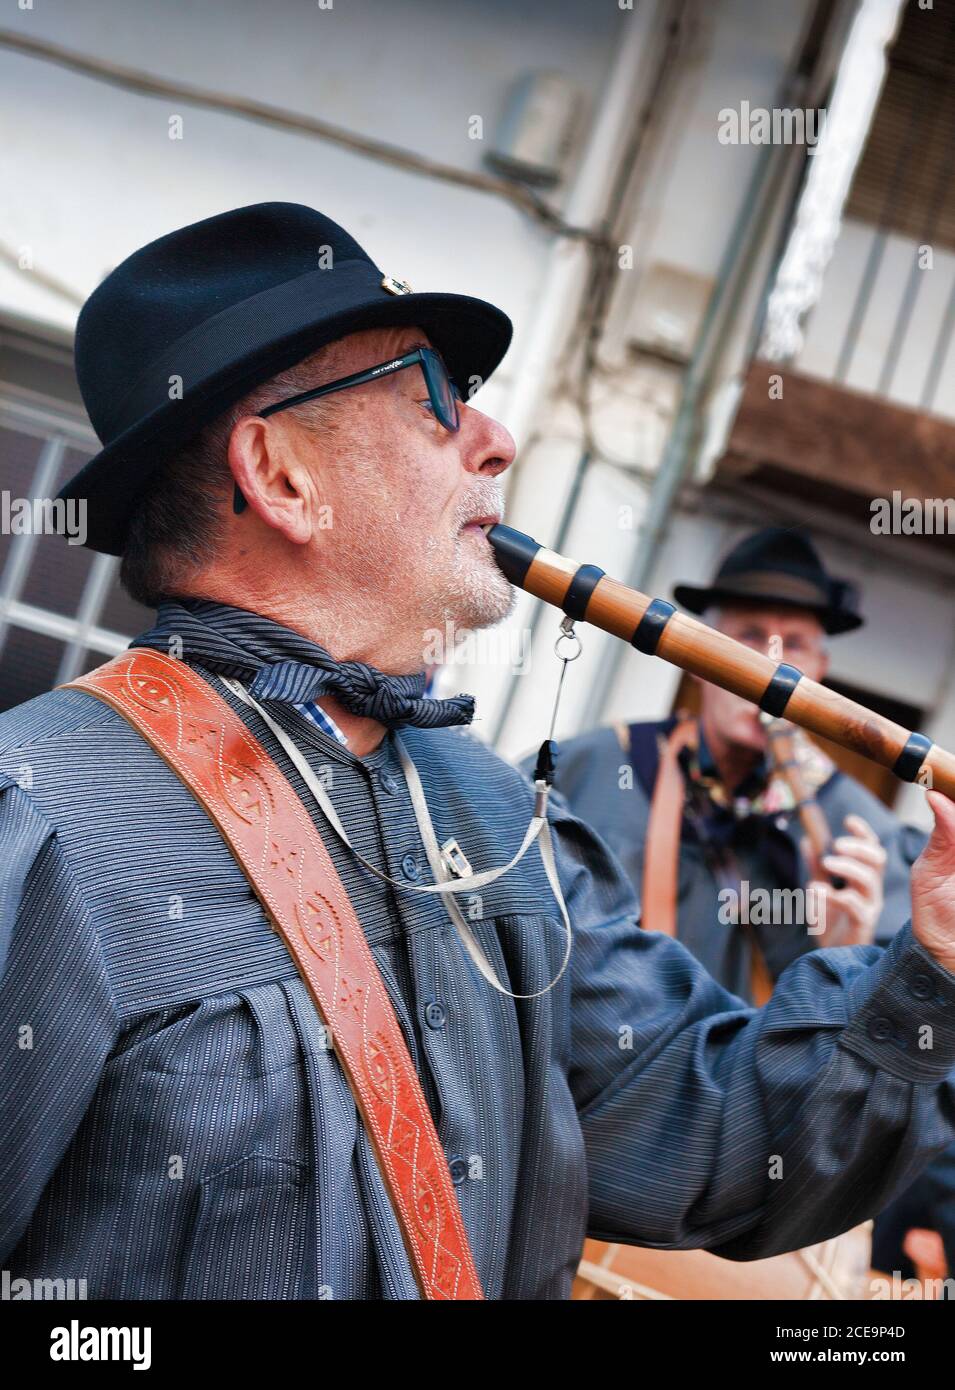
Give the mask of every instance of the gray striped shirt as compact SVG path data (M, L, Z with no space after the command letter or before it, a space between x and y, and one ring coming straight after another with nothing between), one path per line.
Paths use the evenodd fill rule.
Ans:
M210 821L173 774L118 714L85 693L56 690L0 716L0 1265L17 1277L85 1277L95 1298L416 1298L403 1244L351 1096L294 965ZM630 883L603 841L558 803L550 810L560 876L575 932L572 968L542 999L513 1001L488 988L466 956L440 902L378 883L329 835L328 850L352 898L404 1031L446 1152L482 1283L490 1298L566 1298L584 1234L668 1248L706 1246L731 1257L759 1257L824 1238L875 1212L955 1136L955 983L902 928L889 947L811 953L787 969L768 1007L756 1014L715 983L679 943L641 930ZM518 848L534 802L527 779L464 731L407 728L401 736L418 767L439 838L457 837L476 872L505 862ZM267 704L323 778L356 849L400 882L428 882L427 862L391 736L359 760L286 702ZM539 990L558 969L563 943L560 919L536 850L463 909L498 974L518 994ZM210 648L247 643L260 659L290 656L290 633L255 615L206 606ZM325 829L293 766L259 718L228 696Z

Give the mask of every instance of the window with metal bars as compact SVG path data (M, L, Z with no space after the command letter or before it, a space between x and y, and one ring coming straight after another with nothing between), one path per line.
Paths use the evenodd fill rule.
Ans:
M151 624L153 613L131 600L118 583L118 560L69 543L63 536L37 531L15 519L24 509L17 503L53 498L65 479L76 472L99 445L79 409L67 350L4 332L0 336L0 490L7 498L0 497L0 550L0 711L9 708L95 667L126 646L128 639Z

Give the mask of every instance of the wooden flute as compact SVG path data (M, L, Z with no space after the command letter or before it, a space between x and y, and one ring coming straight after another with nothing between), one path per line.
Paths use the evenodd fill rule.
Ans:
M652 599L610 577L593 564L580 564L542 546L530 537L501 523L484 527L499 567L511 583L555 606L574 619L588 622L624 640L645 654L657 656L701 678L745 698L775 718L782 717L892 770L900 779L940 791L955 800L955 758L921 733L911 732L884 717L804 676L796 667L775 661L683 613L664 600Z

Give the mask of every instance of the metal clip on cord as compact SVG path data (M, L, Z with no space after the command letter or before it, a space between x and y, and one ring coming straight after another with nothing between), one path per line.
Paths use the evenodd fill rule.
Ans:
M575 630L575 619L567 614L560 623L560 632L555 642L554 653L563 663L557 687L548 737L540 746L534 773L534 784L537 793L535 803L535 816L546 816L549 793L553 784L559 747L553 738L564 678L569 662L577 659L582 654L582 644ZM561 652L561 643L569 639L577 645L572 655Z
M550 782L535 773L536 798L534 811L519 849L512 859L502 867L448 880L449 867L439 847L417 769L396 732L394 737L425 851L436 882L430 885L415 885L396 881L371 863L354 848L324 787L294 742L237 680L219 676L219 680L242 701L256 711L281 744L337 836L367 870L399 891L439 894L465 949L481 975L499 992L515 999L534 999L546 994L562 976L569 962L572 943L571 925L559 881L546 809ZM565 951L559 970L544 989L527 994L516 994L503 986L452 895L477 890L501 878L523 858L536 839L547 878L560 910L566 941ZM551 761L550 781L554 775Z

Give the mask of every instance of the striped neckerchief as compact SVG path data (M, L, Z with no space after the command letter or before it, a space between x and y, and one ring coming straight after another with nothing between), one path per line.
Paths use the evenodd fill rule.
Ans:
M337 741L343 746L348 747L348 739L334 720L317 702L311 701L293 706L305 717L312 722L323 732ZM433 692L438 676L438 668L432 668L429 672L424 694L427 698L433 698Z

